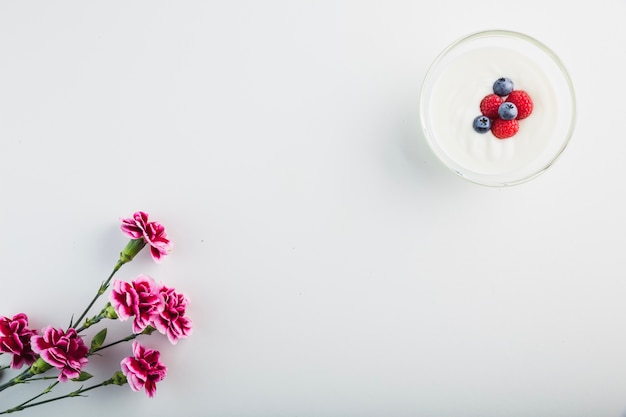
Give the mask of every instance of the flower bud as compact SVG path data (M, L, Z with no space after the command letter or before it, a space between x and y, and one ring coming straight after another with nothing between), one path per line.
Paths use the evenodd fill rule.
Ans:
M46 362L40 357L31 365L30 370L29 370L31 374L35 375L43 373L52 368L52 366Z
M121 386L127 383L127 379L125 375L120 371L116 371L118 372L115 372L112 378L111 377L112 384Z
M104 310L104 317L108 319L117 319L118 317L114 307L112 306L110 302L108 302Z
M146 244L145 240L143 238L139 239L131 239L123 250L120 254L119 262L122 264L129 262L137 255Z
M149 325L140 333L138 334L150 335L157 330L157 329Z

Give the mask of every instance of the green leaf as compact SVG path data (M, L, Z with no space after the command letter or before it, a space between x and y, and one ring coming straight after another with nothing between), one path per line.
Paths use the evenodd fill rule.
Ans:
M101 347L103 344L106 338L107 332L107 328L104 328L94 336L91 342L91 351L93 351Z
M77 378L72 378L72 381L78 382L85 381L93 377L93 375L92 375L87 372L82 371L80 374Z

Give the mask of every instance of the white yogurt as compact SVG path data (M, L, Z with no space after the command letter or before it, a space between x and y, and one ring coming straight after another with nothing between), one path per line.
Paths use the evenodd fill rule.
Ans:
M447 166L468 179L490 185L501 185L518 182L534 175L549 166L565 147L573 126L574 100L569 79L554 57L536 45L520 39L500 36L493 39L478 38L456 49L452 48L435 64L425 82L421 105L422 120L427 138L433 150ZM480 101L492 91L493 82L500 77L512 78L516 90L525 90L534 102L533 114L519 122L519 132L511 138L498 139L490 132L483 134L475 132L472 127L473 119L480 114Z

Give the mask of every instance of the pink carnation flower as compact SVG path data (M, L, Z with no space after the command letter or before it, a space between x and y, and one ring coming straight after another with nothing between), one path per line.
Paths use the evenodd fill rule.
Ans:
M88 361L87 356L89 350L74 328L70 328L66 332L61 329L56 329L49 325L43 332L43 336L33 336L31 340L33 351L40 354L41 358L49 364L60 370L58 380L64 382L68 380L79 376L82 368Z
M25 365L31 365L37 358L31 347L31 337L37 334L36 330L28 329L28 318L26 314L21 313L16 315L11 319L4 317L0 317L0 352L8 353L12 354L11 368L18 369Z
M112 285L112 290L110 294L110 301L121 321L125 321L134 315L133 326L133 332L137 334L141 332L151 323L153 316L157 315L164 307L164 303L163 298L159 292L159 288L151 277L144 275L139 275L133 282L129 283L123 281L115 280Z
M167 236L165 229L159 222L148 222L148 214L144 212L138 211L130 218L122 219L121 228L122 232L132 239L143 239L150 247L151 255L156 262L160 262L162 257L171 251L172 245Z
M143 387L148 397L152 398L156 391L156 383L164 379L168 370L160 361L160 354L157 350L147 349L136 341L132 344L134 357L128 357L122 360L121 365L122 373L125 375L130 386L133 391L140 391Z
M160 291L164 301L164 308L159 312L153 316L152 321L154 327L161 333L166 335L172 344L176 344L178 339L188 337L191 333L191 320L185 315L188 304L188 299L183 295L176 292L173 288L169 288L165 286L161 286Z

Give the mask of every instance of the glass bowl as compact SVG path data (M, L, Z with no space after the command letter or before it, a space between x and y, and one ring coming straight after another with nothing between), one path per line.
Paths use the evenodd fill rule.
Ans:
M542 173L553 164L565 149L574 130L576 109L574 89L567 71L557 56L542 43L524 34L502 30L490 30L472 34L455 42L442 51L430 67L424 80L420 96L420 118L426 141L439 160L450 170L469 181L488 186L509 186L527 181ZM498 139L490 131L482 134L475 132L472 126L474 118L480 115L480 103L483 97L493 92L493 83L500 77L512 78L516 90L525 90L530 96L534 105L532 114L519 122L519 131L512 138Z

